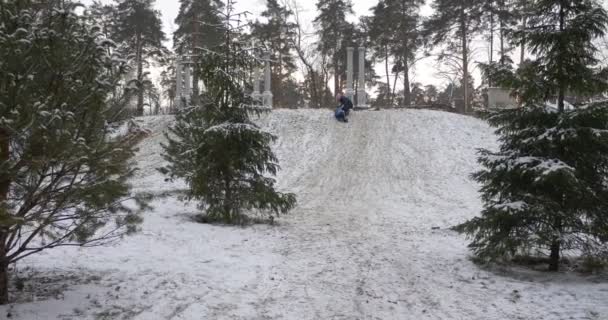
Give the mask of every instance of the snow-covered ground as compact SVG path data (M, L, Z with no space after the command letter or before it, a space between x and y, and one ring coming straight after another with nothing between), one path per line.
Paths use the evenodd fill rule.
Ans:
M35 294L22 294L20 299L33 301L0 308L0 318L10 313L13 319L297 319L608 319L608 281L566 273L552 274L512 268L501 272L483 270L469 261L465 239L447 228L477 214L481 207L476 184L467 176L477 169L475 150L480 147L497 147L492 131L482 120L435 111L369 111L353 113L349 124L336 123L329 111L282 110L260 119L263 126L280 137L275 147L283 169L278 177L280 189L297 193L299 205L293 212L280 218L277 226L258 225L246 228L203 225L190 221L196 206L181 204L174 195L156 200L142 227L143 231L113 246L87 249L64 248L46 252L19 264L20 274L35 279L26 282L26 288L36 284ZM145 117L142 124L153 132L142 144L137 159L142 169L133 182L136 189L161 194L182 188L184 184L167 182L155 169L163 164L159 143L163 141L162 131L171 123L171 117Z

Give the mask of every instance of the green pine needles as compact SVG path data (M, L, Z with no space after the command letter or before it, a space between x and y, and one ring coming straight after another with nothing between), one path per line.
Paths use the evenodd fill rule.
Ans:
M473 241L470 246L480 259L498 261L521 255L542 255L549 253L550 268L557 271L562 250L574 250L587 256L601 256L607 254L608 226L608 103L597 103L575 110L559 113L552 109L537 107L502 112L490 117L490 123L498 129L501 145L499 152L481 150L479 161L485 168L472 176L480 183L484 208L482 215L458 226L457 230L472 235Z
M288 212L296 205L295 195L276 192L274 178L279 168L278 161L271 149L271 144L277 137L261 130L249 117L270 111L252 106L251 97L245 92L250 86L248 72L257 61L239 40L240 30L231 24L239 14L232 14L232 3L228 1L224 15L224 42L212 50L203 50L202 54L196 57L195 67L200 75L205 88L197 104L183 110L176 116L176 123L167 135L168 142L165 146L165 158L171 163L162 170L172 177L182 178L189 184L188 199L200 200L200 207L205 210L206 219L232 224L242 224L248 221L246 213L255 210L269 212L271 217Z
M594 39L605 34L608 14L596 1L586 0L567 1L537 0L526 4L533 15L527 28L515 32L515 36L536 56L535 60L524 63L515 71L508 65L490 65L485 68L486 74L502 86L512 88L525 105L522 109L500 112L489 118L491 126L497 127L501 145L498 153L481 149L479 161L485 168L473 176L480 183L484 207L481 216L464 223L455 229L472 237L471 247L479 259L487 261L500 261L518 256L548 256L549 270L558 271L563 251L596 259L608 259L608 102L586 104L567 108L567 94L588 97L606 90L606 71L599 67L596 57L597 49L593 44ZM547 106L544 101L556 99L556 108Z
M135 151L131 140L111 133L108 124L115 114L108 104L108 99L124 70L124 64L109 53L114 45L95 27L90 27L87 15L78 13L79 4L68 1L11 0L0 2L0 104L0 304L8 303L8 266L22 259L47 249L62 246L87 246L100 245L135 230L142 218L140 209L145 209L149 196L133 194L128 180L135 170L131 159Z

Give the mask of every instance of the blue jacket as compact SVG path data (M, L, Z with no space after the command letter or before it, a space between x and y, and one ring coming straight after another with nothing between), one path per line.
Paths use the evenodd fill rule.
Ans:
M338 107L335 112L335 117L339 119L345 118L345 112L342 107Z
M339 101L345 112L347 112L351 109L353 108L353 104L351 100L345 96L342 96Z

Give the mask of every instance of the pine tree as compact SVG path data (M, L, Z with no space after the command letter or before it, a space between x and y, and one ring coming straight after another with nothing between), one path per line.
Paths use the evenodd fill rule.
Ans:
M340 54L344 52L346 46L345 37L348 33L347 30L353 30L352 25L345 19L348 15L353 14L352 4L350 0L319 0L316 4L319 15L313 20L318 31L319 40L318 47L321 54L329 57L332 63L334 72L334 93L340 92L340 61L345 56Z
M250 119L250 115L270 110L253 107L251 98L245 91L243 85L248 83L249 79L248 71L256 61L251 52L245 50L242 42L238 41L241 34L240 27L231 25L235 20L239 20L239 15L233 12L233 1L229 0L226 5L223 22L224 30L224 42L216 48L204 52L197 58L195 68L199 69L206 91L201 95L200 104L191 106L178 113L175 126L171 128L165 148L165 157L169 164L162 171L173 177L183 178L189 185L188 199L200 200L200 207L206 210L206 219L241 224L246 222L245 210L266 210L273 214L287 213L295 204L295 196L291 194L283 194L275 191L275 180L269 176L275 175L279 168L270 145L276 138L272 135L263 131Z
M164 55L167 52L162 43L165 39L159 12L153 9L155 0L116 0L118 13L117 18L116 33L113 40L128 43L129 55L134 56L136 72L135 78L133 82L137 89L137 97L136 114L143 115L144 111L146 82L149 81L145 69L146 65L150 63L152 58Z
M420 33L420 23L419 8L424 4L424 0L382 0L372 9L373 13L370 28L370 36L378 54L383 55L387 80L390 90L389 67L389 58L393 58L395 64L392 70L396 73L394 77L398 77L399 73L403 72L403 88L404 86L402 106L407 106L411 105L410 70L416 62L416 54L421 44Z
M274 101L273 105L283 107L293 107L286 102L291 98L284 88L292 74L294 74L297 68L292 54L296 33L296 24L290 21L293 13L284 6L280 5L276 0L267 0L267 9L260 14L268 20L264 22L255 21L252 25L251 37L269 54L272 61L271 83L274 93L273 97Z
M443 57L460 55L458 63L461 69L462 81L465 84L463 97L465 106L465 112L468 112L470 105L470 100L469 96L471 89L464 80L470 78L471 51L469 46L473 36L478 33L481 25L484 4L485 0L436 0L433 4L434 13L425 23L425 27L426 33L432 36L431 44L434 46L443 45L447 45L448 54L442 54Z
M596 68L594 38L604 35L608 21L608 14L594 0L565 1L538 0L529 5L535 14L527 28L515 34L530 48L537 59L521 66L515 73L507 67L491 66L485 69L504 85L514 88L523 100L525 108L499 113L490 118L490 123L498 129L501 145L499 152L482 150L479 162L486 168L473 176L482 184L484 208L481 216L463 224L457 228L473 237L471 246L478 257L488 260L510 258L517 254L549 253L549 270L557 271L563 250L576 250L590 256L606 254L605 247L608 240L608 184L608 102L580 106L573 110L565 110L565 91L587 94L605 91L606 73ZM543 102L555 95L559 96L557 110L545 106Z
M384 86L379 87L379 93L382 96L376 99L376 104L387 103L381 107L390 107L394 106L394 86L391 88L391 81L390 77L391 73L390 65L391 53L391 46L393 39L393 32L388 31L393 29L390 23L391 19L384 19L388 16L391 15L384 1L380 1L376 6L372 8L373 16L368 18L365 28L371 41L370 40L373 50L373 56L374 62L383 62L386 80Z
M88 12L87 16L91 18L92 23L96 24L100 29L104 36L110 39L117 33L116 28L117 23L116 19L118 14L116 5L110 4L106 4L96 0L87 8L89 12Z
M498 50L499 55L498 62L502 64L506 64L511 62L510 56L509 58L511 37L508 31L516 24L520 14L517 1L522 1L520 0L486 0L483 6L483 11L485 12L484 19L485 29L488 30L488 39L490 43L489 58L489 62L491 63L495 62L494 57L495 50L494 47L494 41L496 30L498 30L498 41L499 45Z
M114 122L124 121L130 117L129 106L133 98L137 96L137 90L129 86L125 78L128 73L132 68L128 65L121 64L120 66L115 67L110 70L110 78L114 79L113 89L108 98L108 103L112 111L109 121ZM90 26L100 28L100 32L108 39L115 39L117 32L117 24L118 10L116 5L110 4L105 4L95 0L87 9L86 18L87 16ZM129 60L129 48L127 44L123 43L119 43L115 46L108 46L107 51L108 55L127 61Z
M174 48L178 55L196 55L200 49L211 48L215 47L222 41L221 18L217 13L224 5L221 0L180 0L180 9L175 21L178 27L174 34ZM196 103L199 95L200 77L198 70L193 70L192 79L193 84L192 89L192 98L194 103Z
M107 126L110 115L107 99L115 80L112 74L120 63L108 54L108 47L113 44L103 36L101 29L90 27L86 14L78 13L76 4L69 1L48 2L24 0L7 0L0 3L0 126L0 304L8 304L8 268L10 264L49 248L68 245L97 245L133 230L140 218L137 211L124 205L125 201L134 197L127 182L133 171L129 158L134 154L132 141L111 135ZM144 206L139 195L136 202Z

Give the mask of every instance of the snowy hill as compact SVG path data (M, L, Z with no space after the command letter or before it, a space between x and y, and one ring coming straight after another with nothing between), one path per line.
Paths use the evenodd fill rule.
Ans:
M49 251L18 265L23 276L31 275L40 286L35 297L22 294L20 299L31 302L0 308L0 316L9 312L17 319L324 319L608 319L608 284L569 274L547 274L521 270L498 274L482 270L469 261L465 239L447 228L477 214L481 207L476 185L468 176L477 169L475 150L480 147L497 147L492 131L484 122L473 118L435 111L368 111L354 113L349 124L337 123L327 110L279 110L259 120L264 127L279 137L275 149L283 168L278 177L280 189L297 193L299 205L290 215L281 217L278 226L228 227L203 225L192 222L189 217L197 210L170 197L153 202L155 209L147 215L142 232L110 247L83 249L66 248ZM160 144L164 139L162 133L173 120L169 115L139 119L152 134L141 143L137 158L141 170L133 182L135 188L159 194L185 187L180 183L168 183L155 169L163 164Z

